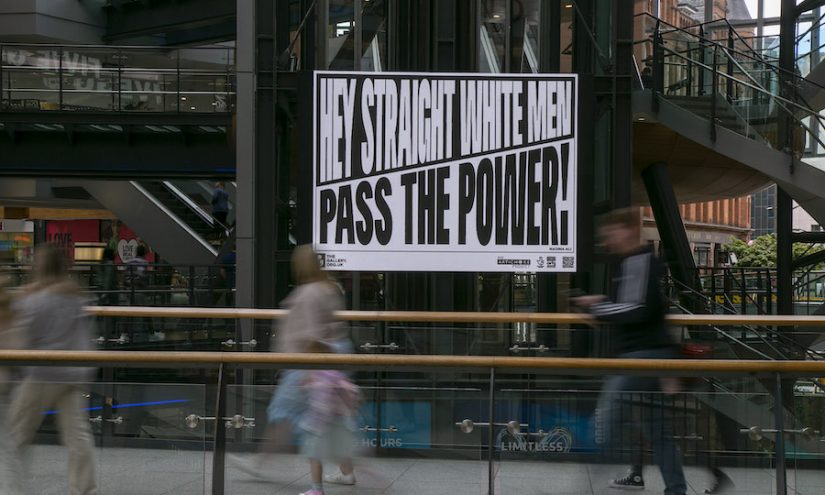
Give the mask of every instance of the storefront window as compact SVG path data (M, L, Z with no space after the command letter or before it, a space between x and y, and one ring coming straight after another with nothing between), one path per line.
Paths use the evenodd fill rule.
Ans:
M11 264L26 264L30 263L32 259L34 240L34 226L33 222L24 220L6 220L0 219L0 263Z
M29 233L7 232L0 232L0 263L26 264L31 262L33 241L33 234Z

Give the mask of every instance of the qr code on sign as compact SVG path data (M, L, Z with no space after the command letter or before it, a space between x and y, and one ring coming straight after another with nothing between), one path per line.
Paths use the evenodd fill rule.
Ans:
M563 257L562 262L563 269L564 268L573 268L574 266L574 257Z

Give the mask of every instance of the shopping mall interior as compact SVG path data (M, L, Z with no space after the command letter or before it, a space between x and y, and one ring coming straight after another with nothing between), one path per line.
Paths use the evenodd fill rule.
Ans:
M0 342L0 361L12 371L0 377L0 422L28 366L93 365L95 378L80 385L95 446L95 490L78 492L57 406L46 410L24 465L32 493L134 494L297 494L315 483L297 432L264 461L274 427L271 397L287 387L286 370L334 368L361 391L353 426L356 484L325 483L327 494L594 494L611 492L628 466L644 463L643 490L670 493L814 494L825 479L825 311L825 0L0 0L0 279L0 293L23 299L37 285L38 246L52 244L70 261L69 276L81 288L92 323L79 355L55 345L36 355ZM677 356L654 363L616 364L617 333L577 311L576 296L615 293L623 278L603 238L604 223L614 211L631 211L643 246L665 266L660 290ZM336 318L347 335L344 353L326 356L275 353L301 275L291 264L297 246L311 244L342 300ZM678 376L678 393L636 390L623 396L625 442L608 448L600 441L599 390L620 369L634 376ZM636 427L650 411L667 415L685 468L687 491L673 490L658 472L658 447ZM0 434L0 471L6 456Z

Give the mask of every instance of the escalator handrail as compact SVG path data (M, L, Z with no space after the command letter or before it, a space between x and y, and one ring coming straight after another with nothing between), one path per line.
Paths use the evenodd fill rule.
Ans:
M190 198L173 184L169 181L162 181L163 186L180 201L186 205L191 210L202 220L214 228L215 219L210 214L205 211Z
M217 255L217 251L212 246L187 224L158 199L148 191L137 181L130 181L131 185L139 192L150 201L159 209L167 215L194 239L209 251L213 256Z

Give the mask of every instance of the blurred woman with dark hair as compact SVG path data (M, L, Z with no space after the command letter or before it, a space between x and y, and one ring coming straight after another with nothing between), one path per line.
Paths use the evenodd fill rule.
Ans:
M98 493L93 438L87 413L84 409L84 393L82 387L94 378L94 369L87 367L63 367L33 366L24 369L24 379L15 394L11 407L11 422L13 435L19 452L24 450L31 442L44 418L43 411L58 410L57 422L62 441L69 451L69 493L73 495L89 495ZM50 243L35 249L34 282L25 288L21 298L15 304L23 346L35 350L91 350L92 322L84 307L87 302L80 289L68 276L68 262L63 251Z
M15 315L13 309L13 300L12 293L8 290L12 285L11 275L0 270L0 349L20 349L20 337L15 325ZM20 469L19 461L16 455L16 450L11 432L6 428L0 430L0 494L15 494L20 492L17 474ZM8 416L9 398L11 391L11 368L0 367L0 421L6 422Z

